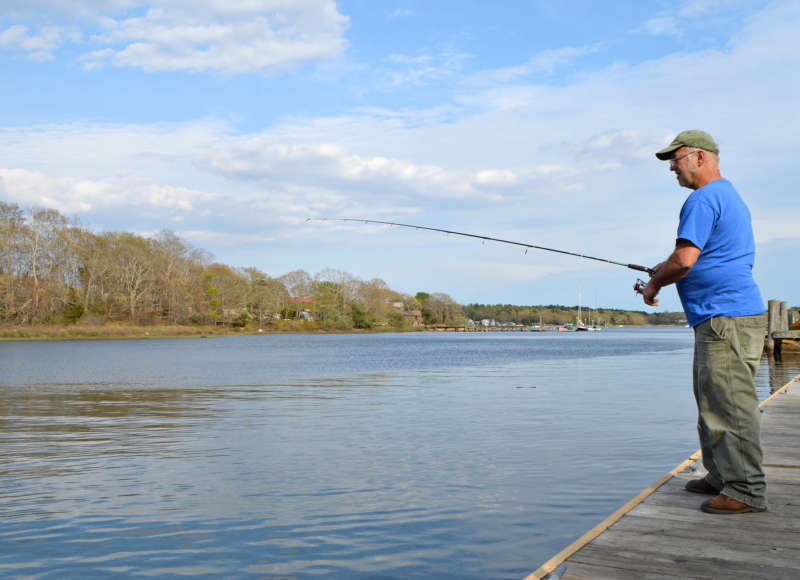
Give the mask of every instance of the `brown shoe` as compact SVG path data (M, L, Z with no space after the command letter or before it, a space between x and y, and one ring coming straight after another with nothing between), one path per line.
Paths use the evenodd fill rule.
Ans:
M686 483L685 488L689 492L712 495L715 495L719 494L720 490L714 487L704 478L700 478L698 479L691 480Z
M720 494L708 500L701 505L701 510L707 513L720 514L733 514L753 512L761 512L766 511L766 508L761 508L748 505L723 494Z

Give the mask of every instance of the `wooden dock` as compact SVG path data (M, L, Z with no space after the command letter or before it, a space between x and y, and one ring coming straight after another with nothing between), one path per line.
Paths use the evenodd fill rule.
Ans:
M768 512L728 515L706 514L699 509L701 503L711 497L687 492L683 489L686 481L703 475L702 467L697 467L699 451L651 485L601 523L528 576L526 580L556 578L560 580L723 579L769 579L800 578L800 374L760 404L763 410L761 435L768 490Z
M524 332L529 331L533 332L532 327L524 325L516 325L502 326L492 326L472 325L474 326L433 325L426 327L427 330L431 330L445 332Z

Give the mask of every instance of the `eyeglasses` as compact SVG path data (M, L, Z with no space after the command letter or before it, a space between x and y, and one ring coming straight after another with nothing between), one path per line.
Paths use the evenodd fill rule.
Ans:
M678 161L689 156L694 154L698 152L698 148L694 150L689 152L685 154L678 157L675 157L670 160L670 167L672 167L676 165Z

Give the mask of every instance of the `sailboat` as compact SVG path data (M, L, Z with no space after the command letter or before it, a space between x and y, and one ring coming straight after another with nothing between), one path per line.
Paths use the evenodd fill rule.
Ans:
M590 325L586 325L582 319L581 300L581 292L579 288L578 314L576 320L576 324L573 330L576 331L594 331L599 330L599 326L595 324Z

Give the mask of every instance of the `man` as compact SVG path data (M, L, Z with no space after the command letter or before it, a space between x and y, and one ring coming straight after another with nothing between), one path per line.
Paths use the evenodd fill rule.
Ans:
M722 177L718 164L718 148L712 137L703 131L690 130L679 133L669 145L655 154L658 159L668 161L680 185L693 190L681 209L675 249L667 259L653 268L655 272L643 291L644 303L656 307L658 291L665 285L675 283L689 324L694 328L695 338L693 374L694 392L698 408L698 429L704 465L708 472L705 478L688 481L687 491L715 496L702 504L701 509L708 513L729 514L766 510L766 484L761 464L760 417L754 379L761 356L766 328L765 305L752 275L755 247L749 210L730 182Z

